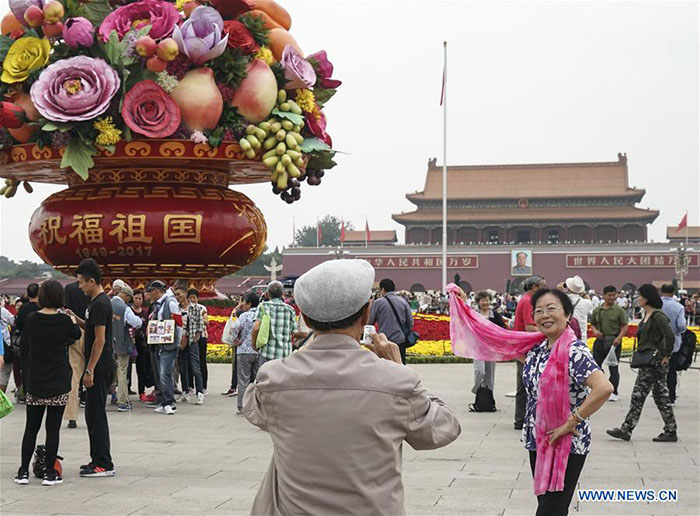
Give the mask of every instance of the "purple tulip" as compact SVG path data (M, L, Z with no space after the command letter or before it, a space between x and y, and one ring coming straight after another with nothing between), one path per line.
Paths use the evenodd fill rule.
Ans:
M76 17L74 18L70 18L64 23L63 30L63 38L67 45L73 48L80 48L78 46L89 47L93 44L95 29L91 22L85 18L81 17Z
M24 13L31 5L35 5L43 9L45 4L45 0L9 0L9 6L12 12L20 23L28 27L29 26L24 19Z
M85 56L78 56L60 60L45 69L31 87L30 94L35 107L45 119L60 122L72 122L90 120L104 113L108 109L112 99L119 89L120 81L118 74L104 60Z
M316 82L316 74L312 65L302 57L299 53L293 46L288 44L283 51L281 63L284 69L285 77L288 81L284 88L289 90L294 89L312 88Z
M223 24L223 19L216 9L206 6L199 6L193 10L189 18L180 26L175 26L172 36L177 43L180 51L184 53L194 65L198 67L222 54L226 48L228 40L228 34L222 38Z
M343 82L331 78L334 68L331 62L328 60L326 51L322 50L307 57L307 60L312 61L318 76L318 81L317 85L323 88L330 89L339 87Z

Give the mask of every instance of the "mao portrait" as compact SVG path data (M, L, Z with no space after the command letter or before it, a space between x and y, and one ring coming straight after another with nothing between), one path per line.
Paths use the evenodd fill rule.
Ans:
M533 274L532 269L532 250L515 250L511 252L511 275L516 276L530 276Z

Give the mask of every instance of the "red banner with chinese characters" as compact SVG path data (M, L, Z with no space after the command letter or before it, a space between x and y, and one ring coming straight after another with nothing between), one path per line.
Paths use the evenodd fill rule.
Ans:
M566 255L566 266L569 268L597 268L618 267L622 266L627 267L660 267L670 268L675 267L676 255L670 254L582 254ZM688 254L688 263L689 267L698 267L700 264L699 254Z
M355 258L367 260L375 269L421 269L442 268L442 256L404 256L400 255L394 256L388 255L386 256L358 256ZM447 256L447 268L461 268L474 269L478 268L478 256L474 255L461 255L457 256Z

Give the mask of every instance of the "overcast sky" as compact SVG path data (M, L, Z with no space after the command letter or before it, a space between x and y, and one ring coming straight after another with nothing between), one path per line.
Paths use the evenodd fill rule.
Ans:
M448 165L479 164L616 161L618 152L627 152L631 186L648 191L640 205L662 212L649 231L650 240L665 240L665 226L677 224L688 208L690 225L698 225L699 174L698 87L698 33L699 15L698 2L417 2L307 1L281 0L292 16L292 31L307 55L324 48L335 66L335 76L344 83L326 109L334 147L350 154L337 156L339 165L327 174L320 187L302 187L302 200L289 207L272 194L267 184L237 188L255 201L267 219L270 246L290 244L293 219L298 227L315 223L317 217L334 213L362 228L366 217L372 230L396 228L403 242L403 228L391 220L391 214L413 209L404 194L423 189L427 160L435 156L442 163L442 113L439 102L443 57L442 40L448 40ZM36 185L33 196L20 191L14 199L0 201L0 253L14 259L38 260L28 241L27 228L33 209L58 186ZM0 0L3 13L7 11L7 0Z

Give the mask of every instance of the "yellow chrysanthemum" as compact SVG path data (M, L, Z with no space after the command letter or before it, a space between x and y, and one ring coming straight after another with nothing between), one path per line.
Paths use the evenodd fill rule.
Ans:
M266 46L262 46L254 56L254 57L263 61L269 65L273 64L275 61L271 50Z
M315 99L314 95L312 91L308 89L296 89L296 95L295 100L298 106L304 111L309 113L313 112L316 106Z
M189 0L176 0L176 8L181 11L182 10L183 10L185 3Z
M99 133L95 141L98 145L113 145L119 142L121 138L122 131L116 128L114 124L111 115L107 117L98 119L94 122L93 126Z
M22 37L14 42L11 46L3 62L2 82L10 84L25 81L31 71L44 67L48 63L51 44L48 39L41 39L33 37Z

